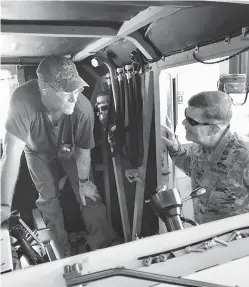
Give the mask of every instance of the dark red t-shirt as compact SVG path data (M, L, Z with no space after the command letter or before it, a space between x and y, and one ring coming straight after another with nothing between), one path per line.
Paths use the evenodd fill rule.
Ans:
M13 94L10 103L10 107L6 123L6 130L26 143L26 148L38 155L40 154L46 157L53 157L61 140L62 129L69 128L69 125L65 125L68 121L69 117L73 127L68 130L69 135L67 135L69 142L72 136L73 138L75 146L84 149L90 149L94 147L94 138L93 134L94 122L94 116L93 109L88 99L83 94L79 95L73 114L69 116L67 115L63 115L60 119L57 126L53 126L47 115L41 100L41 96L39 90L37 80L32 80L17 88Z

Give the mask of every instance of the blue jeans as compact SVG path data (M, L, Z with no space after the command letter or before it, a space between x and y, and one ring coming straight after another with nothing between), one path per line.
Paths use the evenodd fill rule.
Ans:
M117 235L109 224L106 219L106 209L104 205L101 201L95 202L88 198L86 198L86 205L83 205L80 198L79 193L78 173L75 159L72 157L68 159L48 159L43 156L39 156L32 151L25 148L25 154L30 174L33 181L39 194L39 199L35 202L42 215L47 226L55 235L61 251L68 249L68 238L64 226L64 220L59 198L60 193L58 185L60 177L59 171L61 166L70 181L73 191L80 206L81 213L85 224L87 234L87 240L92 250L110 246L114 241L118 239Z

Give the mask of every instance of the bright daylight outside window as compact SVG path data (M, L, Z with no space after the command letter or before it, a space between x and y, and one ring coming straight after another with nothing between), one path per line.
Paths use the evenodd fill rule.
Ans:
M0 99L0 141L2 146L2 144L3 139L5 130L4 126L8 111L10 98L14 89L18 86L17 77L16 75L12 75L8 70L0 70L0 90L1 94Z
M184 112L185 108L187 108L189 98L193 95L206 90L217 90L217 83L219 79L220 75L229 73L229 62L225 61L218 64L210 65L205 65L200 63L196 63L188 65L167 69L162 71L160 77L163 78L165 74L171 74L171 78L176 78L177 86L176 88L177 92L177 104L178 124L176 132L178 136L179 140L182 144L189 144L185 137L185 130L181 122L185 119ZM233 116L231 124L231 129L241 135L245 136L249 136L249 125L244 123L249 123L249 100L242 106L233 106ZM163 90L165 89L163 81L160 81L160 90L161 97L164 95ZM216 61L220 59L214 59L211 61Z

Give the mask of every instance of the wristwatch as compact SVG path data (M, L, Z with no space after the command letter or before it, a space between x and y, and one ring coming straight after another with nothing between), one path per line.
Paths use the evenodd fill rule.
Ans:
M79 179L80 184L81 183L84 183L90 180L89 179L88 177L84 179Z
M5 207L3 206L8 207L9 207L10 209L11 205L6 203L1 203L1 207Z

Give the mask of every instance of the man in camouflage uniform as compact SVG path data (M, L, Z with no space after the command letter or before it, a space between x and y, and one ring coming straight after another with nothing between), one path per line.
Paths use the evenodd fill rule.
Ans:
M194 142L188 151L177 141L168 118L166 120L167 127L163 127L167 133L167 137L161 137L168 146L169 153L175 165L185 172L191 178L192 188L204 187L207 191L202 197L194 200L194 212L195 218L198 223L204 223L247 212L249 211L249 139L243 139L230 130L230 122L232 115L231 107L232 105L230 97L225 93L217 91L199 93L191 98L188 103L188 107L185 111L185 117L183 124L186 130L186 138L190 141Z

